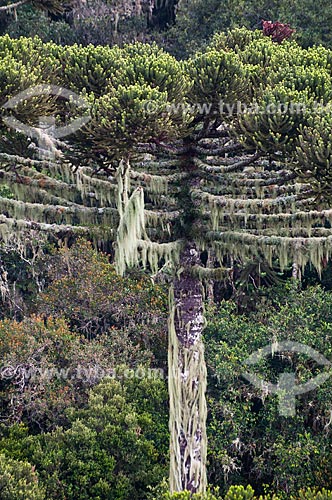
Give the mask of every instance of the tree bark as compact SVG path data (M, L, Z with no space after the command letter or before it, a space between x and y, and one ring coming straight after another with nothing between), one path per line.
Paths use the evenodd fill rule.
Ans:
M214 304L214 279L212 278L207 281L206 286L206 298L207 302L210 306ZM208 257L206 265L207 267L212 269L215 267L216 259L214 251L211 249L209 250L208 251Z
M300 280L301 278L301 270L296 262L294 262L292 266L292 279L295 280Z
M206 491L206 453L207 449L206 422L207 411L205 395L206 389L206 367L204 357L204 346L202 340L202 332L204 327L203 300L202 286L201 281L190 272L190 268L201 263L199 254L194 245L188 244L182 252L180 259L180 269L170 293L169 344L169 380L170 414L170 484L171 492L187 490L193 493Z

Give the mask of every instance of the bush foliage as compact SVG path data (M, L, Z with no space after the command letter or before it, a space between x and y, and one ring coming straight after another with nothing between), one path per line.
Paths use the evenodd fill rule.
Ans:
M210 412L209 423L209 479L212 484L226 485L240 483L251 484L260 492L262 485L268 484L284 499L304 487L330 488L332 479L329 466L331 459L330 423L331 393L331 380L329 379L314 391L296 397L296 416L289 418L280 415L278 397L266 394L249 383L242 375L248 370L244 362L251 354L267 345L288 340L309 346L330 359L332 341L332 294L319 288L309 288L301 292L295 286L276 294L275 289L269 298L262 297L262 302L256 311L246 316L237 314L235 304L223 302L219 310L213 312L206 331L207 361L210 370L209 401ZM295 371L298 386L325 371L323 367L319 367L308 355L292 353L282 354L275 353L249 368L263 380L276 384L281 373Z

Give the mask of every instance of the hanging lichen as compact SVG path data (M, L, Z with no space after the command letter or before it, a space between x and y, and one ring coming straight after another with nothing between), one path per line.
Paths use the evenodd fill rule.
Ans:
M116 209L106 208L91 208L78 205L71 203L67 206L55 205L46 205L39 203L30 203L17 200L0 197L0 209L2 213L6 213L11 217L24 220L24 219L42 223L53 223L79 225L83 226L96 224L114 226L118 220L118 215Z
M113 240L116 232L111 228L95 227L87 227L67 225L55 224L39 223L32 221L23 220L6 217L5 215L0 214L0 234L1 240L7 244L13 236L23 245L27 240L27 233L32 230L37 231L41 233L45 233L46 237L57 238L65 237L69 235L85 236L90 237L101 243L106 243Z
M148 265L153 273L157 272L160 261L166 262L170 261L175 265L177 265L181 242L157 243L150 240L147 234L146 225L144 198L144 192L141 186L134 190L131 196L129 196L130 182L130 167L129 162L122 161L119 166L117 172L118 186L117 193L118 197L117 204L120 220L117 232L116 266L119 273L124 274L126 267L138 265L140 261L145 269ZM155 226L157 222L156 216L151 213L148 213L148 218ZM162 221L159 215L158 222Z
M205 491L207 482L206 471L207 440L206 433L206 425L207 409L205 396L207 380L207 375L204 357L204 347L201 337L193 346L187 347L178 341L175 326L175 317L176 311L173 288L171 288L169 295L169 318L168 375L168 383L170 403L170 414L169 427L171 436L170 443L170 492L178 492L183 490L183 485L187 483L185 478L190 477L197 491ZM181 445L185 438L185 445L184 450Z
M117 232L116 265L119 274L123 275L125 271L126 267L131 267L139 262L138 242L142 239L145 232L144 195L143 188L137 188L133 193L129 199L128 193L130 180L129 171L130 167L128 162L121 161L117 171L118 185L118 195L117 204L120 220Z
M168 180L167 176L162 176L154 175L138 172L131 171L130 176L131 178L139 181L144 185L146 190L152 193L159 194L167 194L168 188Z
M157 273L159 266L160 261L163 261L165 263L170 262L173 266L174 269L178 266L180 250L182 245L182 241L177 241L166 243L159 243L153 242L149 240L143 240L138 242L138 248L140 251L140 258L141 258L143 267L146 268L148 264L153 274Z
M76 172L75 179L77 188L81 194L84 199L88 199L92 193L95 198L100 202L101 206L114 206L115 202L115 198L114 194L116 190L117 186L108 180L100 179L96 177L92 177L91 171L89 176L86 172L87 168L79 167Z
M296 262L303 271L306 264L311 262L320 275L322 269L323 263L329 260L332 252L332 235L324 237L312 237L308 238L298 237L265 236L234 232L227 232L219 234L219 242L214 235L212 244L216 252L218 259L222 260L224 256L230 254L237 258L244 260L248 260L263 254L268 262L272 266L273 257L278 259L281 270L285 269L289 263Z

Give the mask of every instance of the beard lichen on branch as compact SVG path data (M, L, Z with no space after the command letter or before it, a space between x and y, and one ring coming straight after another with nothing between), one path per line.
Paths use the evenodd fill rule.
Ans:
M4 215L0 214L0 236L2 241L6 244L15 235L16 240L22 245L27 241L27 234L31 231L37 231L40 233L45 235L45 243L50 236L61 239L74 235L89 237L93 239L95 246L101 247L103 243L114 239L114 230L110 228L73 226L69 224L56 224L40 223L33 221L29 221L22 219L16 219L7 217Z
M272 266L277 261L282 271L290 264L295 262L302 270L309 262L315 267L319 274L331 255L332 233L332 212L329 204L321 200L317 201L312 184L307 179L299 178L292 162L280 159L271 161L264 159L263 152L248 166L240 159L244 156L236 152L232 159L214 156L213 166L204 161L196 161L197 167L201 173L200 185L191 189L192 202L199 206L202 220L209 229L198 236L197 242L202 250L214 249L220 263L228 255L243 262L254 259L258 256L264 256Z
M54 205L46 205L39 203L32 203L1 197L0 198L0 207L3 213L8 213L10 217L31 220L37 222L56 223L65 224L80 225L84 226L97 224L113 226L118 222L118 215L116 209L108 208L93 208L85 207L72 203L68 206Z
M120 220L117 232L116 264L119 274L123 275L127 267L132 267L142 262L144 268L149 265L153 273L158 272L159 261L170 262L176 266L181 246L181 241L176 241L164 243L159 243L151 241L147 235L146 226L146 215L144 199L144 191L142 187L137 187L129 197L131 175L129 162L121 161L117 171L118 187L118 199L117 203ZM148 218L154 227L157 225L157 217L162 224L162 219L160 215L154 216L152 212L147 212Z
M99 202L101 206L115 206L115 192L117 188L116 184L108 180L101 179L95 176L91 176L94 173L83 167L79 167L75 173L74 179L78 190L84 200L88 200L92 192L95 199Z
M117 195L117 207L120 218L117 234L116 261L117 272L121 275L123 275L127 267L131 267L139 263L139 258L138 241L142 239L145 233L144 193L142 188L137 188L129 198L130 183L129 162L121 161L117 171L118 186Z
M179 304L177 308L174 299L174 289L171 287L169 297L169 337L168 358L169 374L168 381L170 404L170 416L169 427L171 435L170 444L170 488L173 493L187 489L191 491L205 491L207 482L206 471L206 460L207 450L206 427L207 408L205 396L207 380L206 365L204 359L204 346L200 334L192 345L185 345L179 340L175 325L176 319L179 312ZM190 328L190 325L184 325L185 328Z

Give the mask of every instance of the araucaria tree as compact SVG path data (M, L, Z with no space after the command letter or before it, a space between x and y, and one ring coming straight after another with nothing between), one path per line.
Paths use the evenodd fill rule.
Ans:
M170 280L169 319L170 474L170 490L204 491L207 483L206 466L207 449L206 428L207 407L205 398L206 372L202 334L204 326L203 297L203 280L226 278L233 261L265 260L283 270L290 263L300 270L309 262L319 271L329 258L332 247L330 170L332 122L328 107L332 97L331 68L332 53L322 48L304 50L292 42L276 43L259 33L237 30L226 35L217 35L208 50L181 64L155 46L134 45L123 48L60 48L52 44L42 45L39 41L1 39L0 44L2 59L1 73L6 76L1 88L1 102L26 87L43 82L61 85L85 97L91 106L91 122L64 142L52 140L56 160L39 159L40 148L24 136L2 127L1 182L7 186L10 196L0 198L2 238L8 239L13 232L17 238L30 228L62 237L84 232L97 243L116 241L116 265L120 273L135 265L147 267L154 276L164 273ZM50 115L58 105L60 121L69 113L65 104L58 96L44 100L34 98L35 112L31 113L28 101L22 104L20 111L33 126L38 110ZM213 253L215 266L209 269L205 264L207 253ZM51 67L62 68L51 82Z

